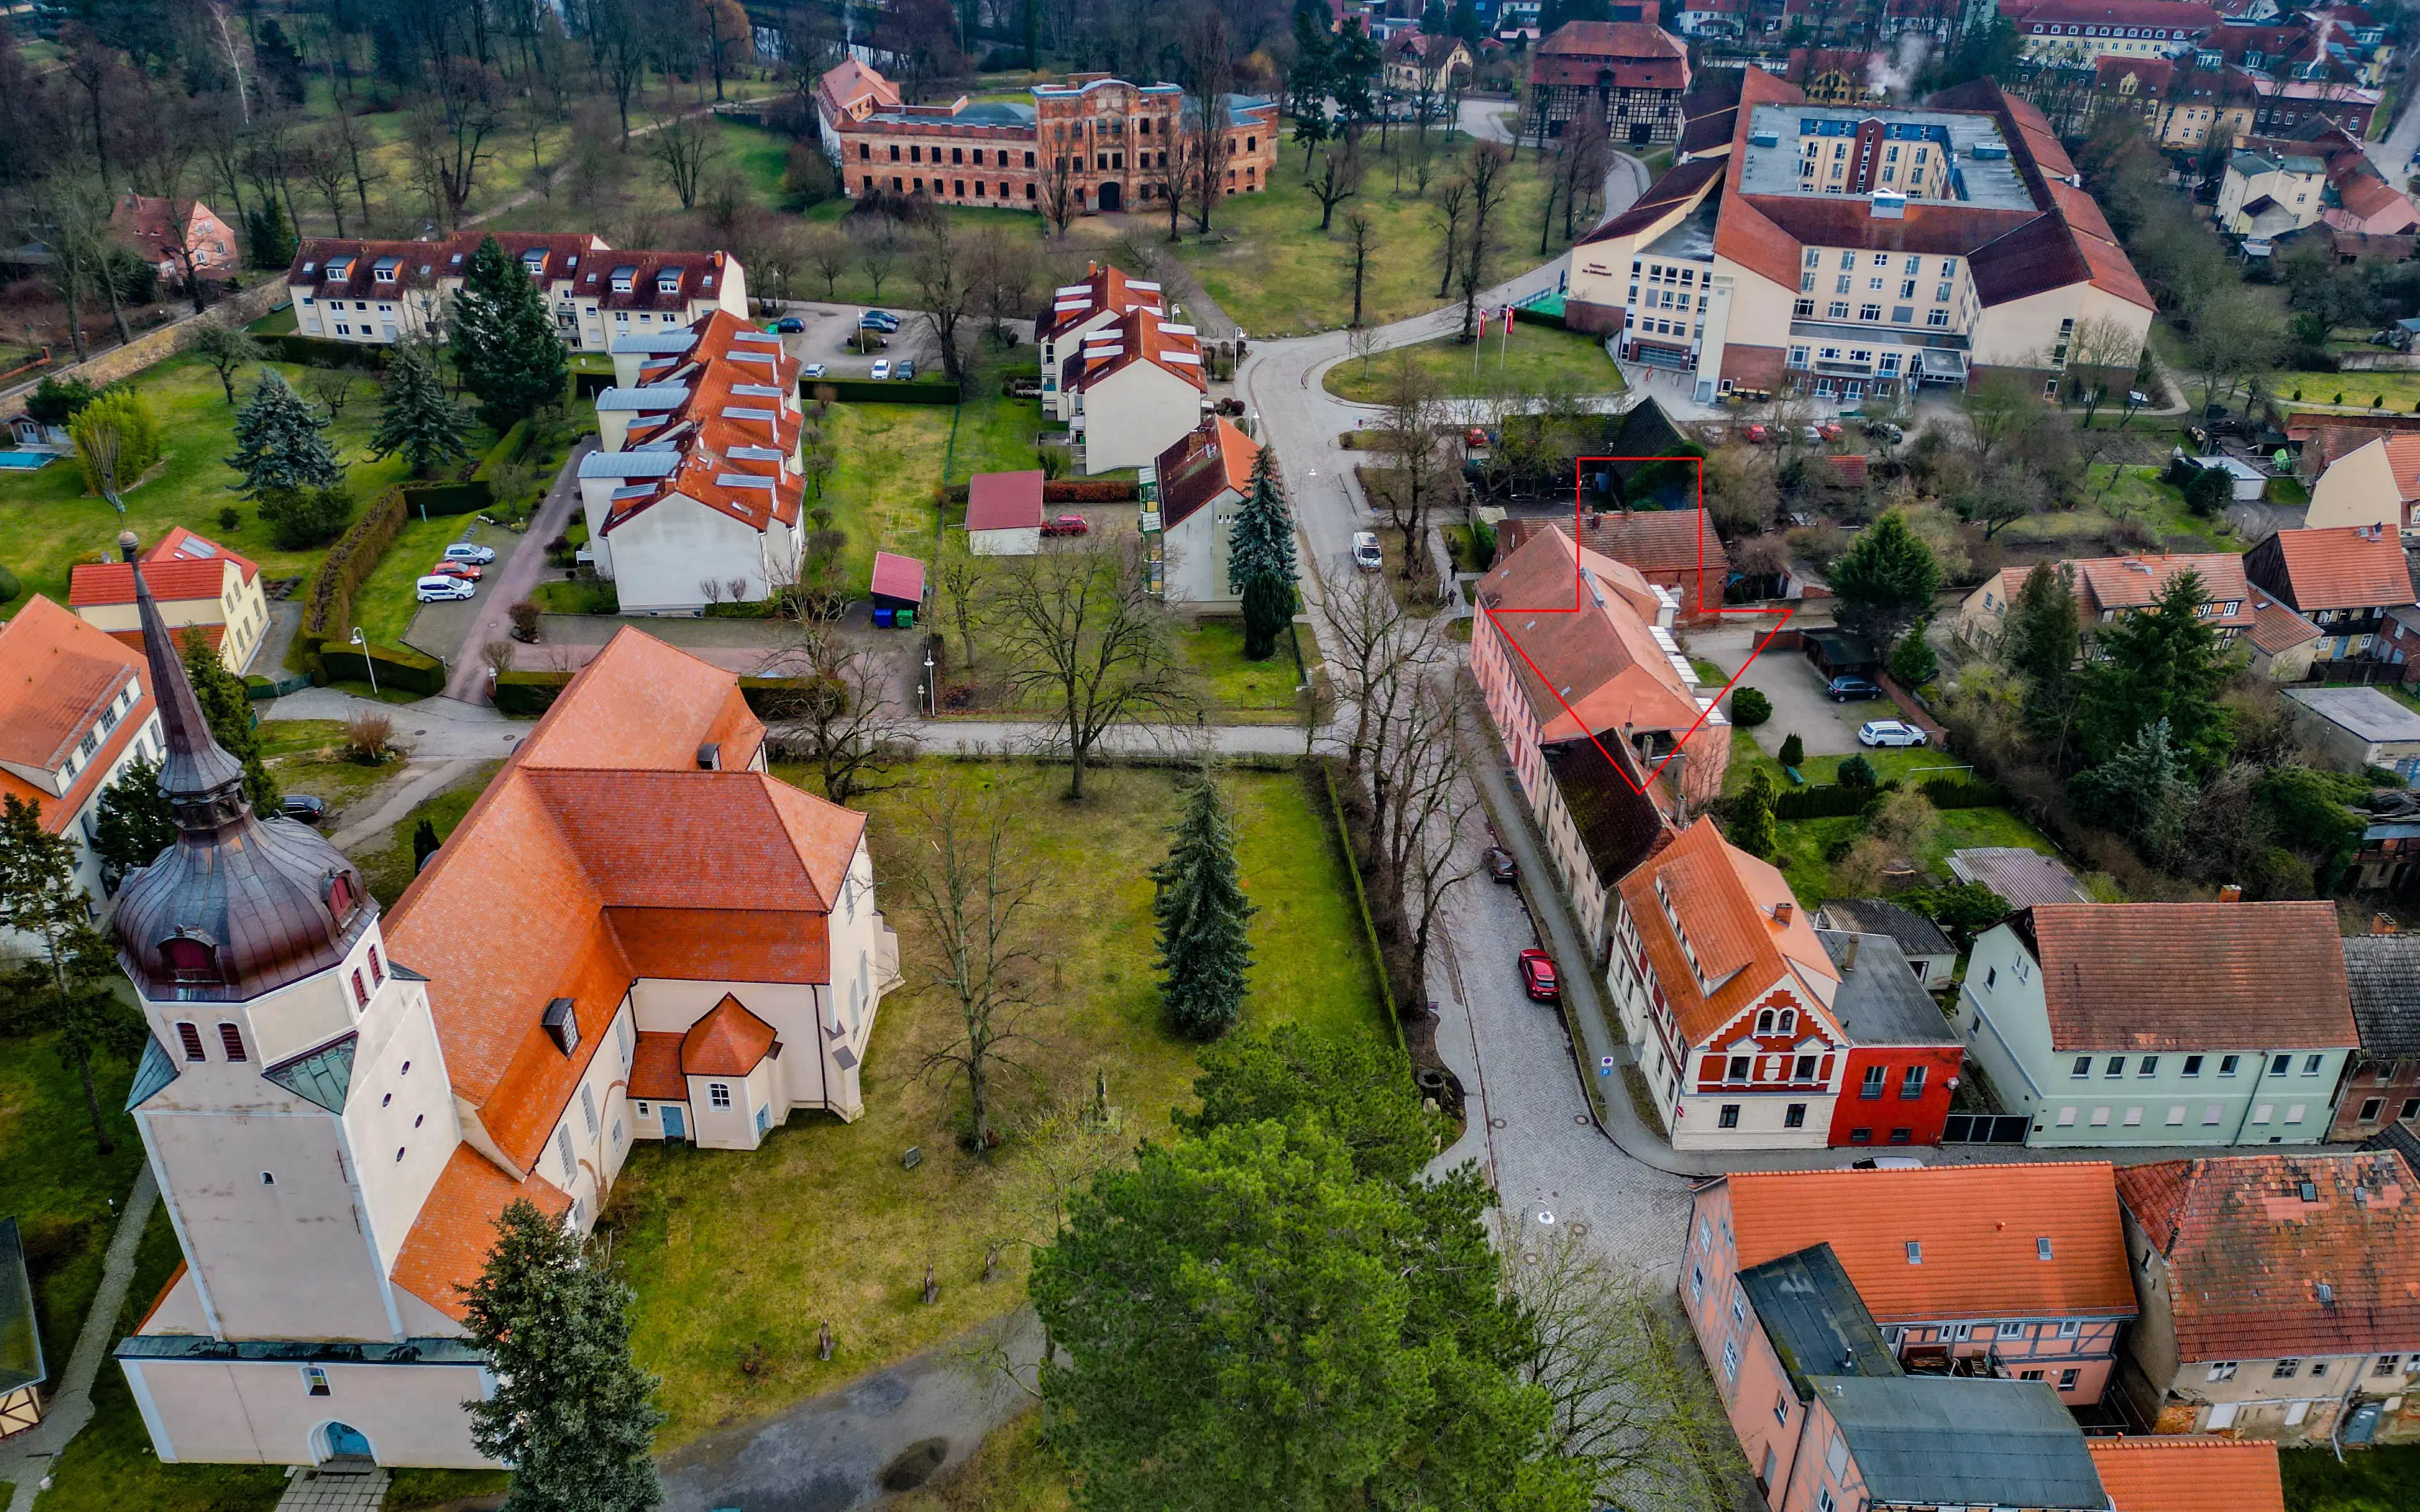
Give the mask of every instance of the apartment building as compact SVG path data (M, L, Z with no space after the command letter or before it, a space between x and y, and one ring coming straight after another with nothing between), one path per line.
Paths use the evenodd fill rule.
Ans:
M35 807L43 830L70 841L74 879L97 910L115 886L92 847L93 824L102 794L132 760L163 761L167 753L141 646L129 646L41 594L35 594L0 626L0 793ZM34 943L0 929L0 955L28 953Z
M228 671L240 675L248 670L266 635L271 619L259 569L254 562L180 526L173 528L144 557L147 579L158 600L163 620L178 638L198 633L216 650ZM121 563L79 563L70 571L70 605L79 616L140 653L144 648L132 566Z
M2169 57L2187 53L2219 28L2222 20L2214 7L2191 0L2006 0L1999 11L2014 24L2028 58L2046 63L2079 64L2108 56L2130 58Z

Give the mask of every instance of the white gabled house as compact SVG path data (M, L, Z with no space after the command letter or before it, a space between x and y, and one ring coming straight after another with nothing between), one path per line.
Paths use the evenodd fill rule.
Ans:
M1096 473L1149 464L1200 424L1206 407L1207 381L1197 334L1193 327L1171 323L1154 310L1138 307L1075 340L1063 342L1058 374L1054 412L1070 425L1081 449L1083 471Z
M473 230L433 242L314 239L302 242L286 278L300 334L322 339L380 345L441 335L449 305L462 286L469 261L485 237L493 234L506 255L541 285L559 337L574 350L606 352L617 337L682 330L717 309L743 318L749 310L744 267L725 252L615 251L591 233L489 233Z
M1240 603L1240 595L1231 590L1228 570L1234 520L1249 492L1258 445L1224 416L1211 416L1159 455L1149 470L1156 489L1165 598L1229 609Z

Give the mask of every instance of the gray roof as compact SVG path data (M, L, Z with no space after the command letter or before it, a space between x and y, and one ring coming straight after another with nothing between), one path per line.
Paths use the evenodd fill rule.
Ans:
M616 354L677 355L685 353L699 340L694 332L681 330L618 335L611 343L610 351Z
M582 458L577 475L583 479L653 478L668 475L680 467L682 453L668 447L590 453Z
M2081 1431L2046 1382L1981 1378L1834 1376L1811 1381L1845 1437L1874 1504L1932 1507L1943 1505L2015 1506L2058 1512L2103 1512L2109 1504Z
M2286 697L2366 742L2420 742L2420 713L2371 687L2288 688Z
M2390 1151L2399 1155L2416 1177L2420 1177L2420 1134L2415 1134L2411 1126L2398 1120L2388 1122L2376 1134L2362 1142L2358 1148L2365 1152Z
M1869 119L1924 134L1903 138L1914 145L1936 147L1949 158L1955 174L1950 201L1974 208L2031 210L2037 208L2002 136L1996 117L1983 113L1900 107L1807 105L1757 105L1751 112L1751 141L1745 152L1740 189L1747 194L1796 195L1802 193L1797 139L1809 123L1828 122L1850 130ZM1777 139L1773 147L1758 146L1752 138L1769 134Z
M1981 882L2015 907L2090 901L2069 868L2057 858L2020 847L1976 847L1952 852L1947 858L1951 871L1962 882Z
M2352 1009L2362 1048L2367 1055L2381 1058L2420 1057L2420 934L2398 933L2348 937L2342 942Z
M1955 945L1933 920L1885 899L1826 900L1819 908L1819 925L1837 930L1890 935L1906 956L1956 955Z
M1802 1401L1811 1399L1810 1378L1817 1375L1900 1376L1895 1354L1826 1242L1742 1271L1737 1278Z
M689 397L688 386L673 383L659 383L628 387L615 386L601 391L596 397L596 408L600 410L662 410L676 408Z
M1940 1009L1918 982L1904 955L1889 935L1818 930L1818 936L1836 964L1841 967L1841 979L1832 1007L1854 1044L1950 1044L1960 1042Z

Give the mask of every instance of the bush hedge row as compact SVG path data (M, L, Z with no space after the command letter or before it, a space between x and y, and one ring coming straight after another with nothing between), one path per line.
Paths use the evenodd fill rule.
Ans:
M1981 779L1939 778L1926 780L1920 784L1920 790L1937 810L1952 810L2008 807L2009 794L1997 785Z
M945 379L917 379L909 380L839 378L804 379L800 387L804 397L813 400L828 396L836 401L936 405L955 405L961 401L960 386Z
M376 566L407 518L406 493L400 486L384 489L328 550L306 603L300 636L306 662L317 657L330 635L349 633L335 627L349 625L351 595Z
M256 335L255 339L271 351L273 360L294 364L327 367L347 366L375 370L384 367L389 347L381 345L368 345L315 337L294 332Z
M366 654L348 644L322 647L318 656L331 682L367 681L373 669L379 688L396 688L432 697L443 691L447 675L443 663L410 648L384 644L373 644Z
M1135 501L1140 498L1138 484L1133 480L1047 480L1042 496L1046 503L1096 503ZM945 497L952 502L965 503L970 499L970 484L961 483L945 486Z
M1790 821L1856 816L1881 793L1895 791L1900 784L1891 781L1878 788L1824 784L1779 793L1773 805L1776 820Z
M486 508L492 502L492 488L484 478L466 481L407 484L399 486L404 495L407 516L434 517L471 514Z
M508 715L534 716L545 713L574 675L566 672L514 670L497 676L492 690L495 707ZM763 717L775 702L777 694L793 691L801 686L801 679L742 676L738 680L739 688L752 710Z
M1516 322L1538 324L1558 330L1569 330L1567 319L1564 315L1528 305L1516 305L1513 312Z

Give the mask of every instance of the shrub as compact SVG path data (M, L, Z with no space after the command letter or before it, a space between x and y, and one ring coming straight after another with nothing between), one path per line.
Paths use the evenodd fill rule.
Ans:
M333 627L350 624L350 595L378 563L405 520L404 493L397 487L384 490L326 554L306 605L302 633L307 650L317 650Z
M1869 760L1861 754L1851 756L1842 761L1836 773L1836 779L1840 786L1871 789L1877 785L1877 774Z
M384 762L393 754L394 721L390 717L380 713L360 712L350 717L346 726L345 748L348 758L361 764L376 765Z
M241 521L241 514L233 505L221 507L217 514L216 518L218 524L223 531L232 532L240 528Z
M529 600L521 600L511 605L507 611L513 625L515 636L525 642L534 642L537 638L538 624L542 610L538 605Z
M97 396L98 392L83 378L71 375L64 378L54 376L43 378L26 402L25 411L29 417L48 426L65 426Z
M1754 687L1740 687L1732 694L1730 714L1733 724L1741 729L1752 729L1769 720L1774 710L1769 698Z
M271 526L274 542L281 549L301 549L334 539L352 518L354 501L349 489L339 486L304 489L271 487L261 490L257 508L262 520Z
M1931 681L1938 670L1938 660L1925 635L1927 622L1920 620L1902 636L1891 652L1889 662L1889 674L1901 687L1913 689Z
M1780 747L1778 759L1783 766L1794 768L1802 765L1805 758L1804 744L1800 734L1793 733L1787 736Z
M122 488L139 480L161 455L156 417L135 390L120 388L105 391L83 408L69 424L76 449L77 460L88 489L97 497L103 494L101 471L96 458L105 455L113 456L111 486Z
M571 673L517 670L501 672L493 680L491 694L494 706L507 715L535 716L542 713L551 704L570 680Z

